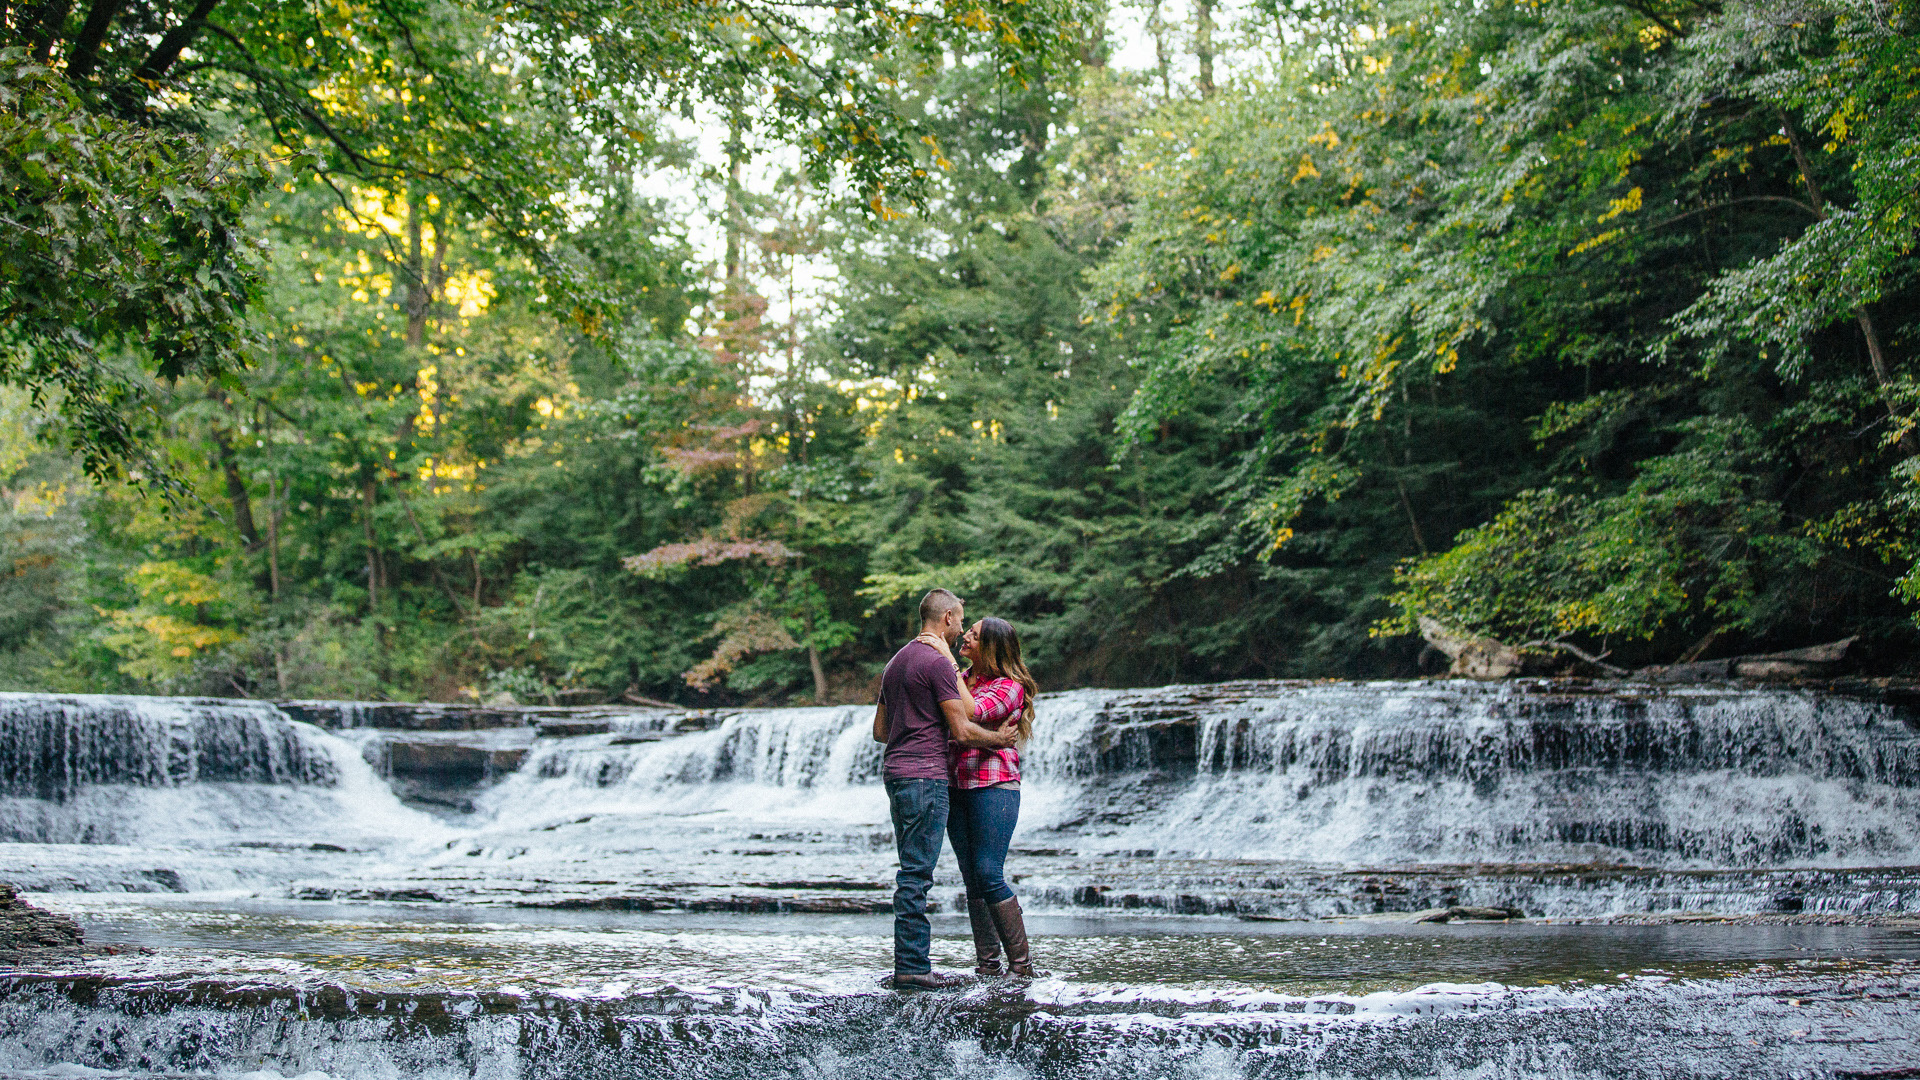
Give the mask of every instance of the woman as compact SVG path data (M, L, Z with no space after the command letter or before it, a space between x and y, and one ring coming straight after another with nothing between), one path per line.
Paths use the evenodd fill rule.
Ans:
M999 954L1003 943L1010 972L1028 979L1046 974L1033 968L1020 903L1004 880L1004 866L1020 805L1019 745L1026 743L1031 734L1036 684L1023 661L1018 636L1011 624L999 618L984 618L962 636L961 654L971 663L962 697L975 724L993 731L1017 724L1017 746L999 749L970 749L949 741L950 805L947 831L967 888L967 904L977 959L977 974L1002 975ZM945 641L928 641L947 653Z

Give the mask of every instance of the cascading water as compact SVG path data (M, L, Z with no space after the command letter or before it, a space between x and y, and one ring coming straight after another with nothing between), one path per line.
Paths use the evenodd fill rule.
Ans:
M1702 868L1874 865L1920 861L1920 743L1909 714L1888 706L1793 691L1723 689L1571 691L1535 686L1452 684L1307 685L1283 691L1254 684L1135 695L1062 694L1049 717L1068 741L1049 740L1035 756L1039 772L1060 782L1080 782L1083 796L1071 810L1104 819L1075 826L1118 847L1154 847L1162 853L1355 864L1587 862L1620 858L1648 865Z
M1902 910L1920 906L1920 879L1902 869L1920 862L1920 741L1910 712L1894 706L1793 690L1390 683L1366 685L1237 684L1127 692L1076 691L1043 698L1027 760L1021 832L1016 840L1031 904L1316 915L1485 901L1563 915L1688 908ZM622 868L611 853L578 903L673 905L671 893L637 888L668 878L710 903L752 865L757 881L885 881L887 827L866 708L743 711L702 732L644 742L609 736L548 741L517 774L479 800L470 851L518 850L522 866L544 866L541 852L644 851L645 867ZM455 893L485 893L466 858L440 860L462 869L442 882ZM1361 869L1390 873L1390 882L1355 877Z
M1030 746L1016 863L1032 905L1322 915L1482 901L1565 915L1665 909L1901 911L1920 906L1920 882L1901 868L1920 863L1920 736L1913 711L1893 705L1801 690L1457 683L1241 684L1131 691L1076 691L1043 697ZM652 711L468 710L447 706L290 706L288 710L345 727L365 753L259 702L0 696L0 760L8 765L0 826L15 841L176 843L186 838L439 843L394 867L358 867L350 883L288 882L295 895L401 895L582 906L861 910L883 905L891 845L866 707L749 710L723 716ZM377 786L360 757L392 776L396 760L442 767L471 788L446 834L381 798L337 798L342 782ZM365 727L380 718L412 733Z
M893 852L869 707L693 712L0 696L0 872L90 927L163 950L156 958L73 959L41 976L0 976L0 1076L72 1064L118 1073L462 1077L842 1075L1205 1076L1869 1075L1920 1053L1907 1001L1920 991L1920 940L1911 929L1788 925L1455 926L1287 921L1481 904L1557 918L1665 913L1695 920L1761 912L1889 917L1920 910L1920 716L1907 706L1804 690L1531 683L1238 684L1047 695L1026 751L1022 822L1008 867L1057 980L1028 988L982 985L955 999L894 1000L871 987L886 955ZM963 964L965 919L937 918L937 962ZM959 886L947 857L938 896L950 912Z
M69 799L85 786L106 784L163 787L222 781L279 784L332 785L337 779L333 757L302 736L279 710L268 704L214 700L94 696L53 697L0 692L0 794L59 802Z
M222 887L279 876L253 856L283 848L333 853L388 844L402 835L435 835L433 822L400 804L349 743L310 725L292 721L272 704L240 701L81 695L61 697L0 693L0 878L30 889L185 890Z

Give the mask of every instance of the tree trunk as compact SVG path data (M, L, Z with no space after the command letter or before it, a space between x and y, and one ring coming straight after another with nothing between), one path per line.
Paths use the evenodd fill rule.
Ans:
M278 555L280 528L284 510L277 482L277 474L269 474L269 502L267 547L269 567L270 593L271 599L277 602L281 593L281 581ZM282 687L284 691L284 678Z
M367 558L369 602L370 610L377 610L379 593L384 589L385 583L380 560L373 515L376 498L376 485L371 481L366 481L362 487L363 507L363 526Z
M814 629L814 617L811 609L803 612L804 624L808 637L807 653L815 689L813 702L817 705L825 703L828 695L828 685L819 649L811 642Z
M157 81L163 77L202 29L220 0L200 0L187 17L163 37L135 74L136 80Z
M1086 31L1082 37L1079 51L1081 64L1088 68L1107 68L1110 57L1110 47L1108 41L1108 11L1105 3L1095 5L1090 14Z
M69 54L66 72L68 79L78 82L90 77L98 64L99 50L111 23L123 5L124 0L95 0Z
M1877 387L1881 390L1887 411L1895 424L1904 427L1908 422L1905 410L1893 399L1884 395L1893 378L1876 324L1866 305L1852 309L1866 342L1870 365ZM1825 198L1813 174L1799 134L1790 117L1782 110L1780 116L1785 134L1817 220L1828 220ZM1907 457L1920 457L1920 441L1910 429L1900 436L1899 446Z
M249 553L259 551L261 540L252 512L250 495L239 470L236 456L226 433L216 428L211 433L224 478L226 491L233 511L235 527L243 540Z
M1044 75L1037 75L1034 80L1032 88L1024 94L1021 116L1021 157L1010 171L1029 200L1036 202L1046 186L1044 155L1049 144L1052 107Z
M404 304L407 320L405 339L409 347L418 347L423 339L427 305L429 300L425 277L425 259L423 249L423 228L421 198L417 192L408 192L408 203L406 260L401 277L405 284Z
M724 275L728 293L736 293L744 271L744 222L742 176L747 157L744 141L745 113L737 100L730 105L728 136L726 147L728 173L726 187L725 258Z
M1167 26L1161 10L1160 0L1152 0L1148 26L1154 40L1156 67L1163 89L1163 98L1171 100L1170 61L1167 39Z
M1396 476L1395 481L1402 506L1409 523L1413 539L1422 557L1430 554L1411 502L1403 477Z
M1195 0L1194 48L1199 70L1197 86L1203 98L1212 96L1215 92L1214 67L1215 54L1214 39L1214 0Z
M814 701L816 705L826 703L828 695L828 684L820 654L816 646L808 645L808 657L815 688Z

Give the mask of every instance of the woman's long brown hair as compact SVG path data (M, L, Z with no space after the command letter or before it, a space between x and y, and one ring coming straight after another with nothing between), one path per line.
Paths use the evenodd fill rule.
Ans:
M1037 685L1024 663L1017 633L1011 624L1003 619L988 617L980 621L977 641L978 661L975 667L982 679L1011 678L1020 684L1024 691L1024 701L1018 720L1018 742L1024 745L1031 737Z

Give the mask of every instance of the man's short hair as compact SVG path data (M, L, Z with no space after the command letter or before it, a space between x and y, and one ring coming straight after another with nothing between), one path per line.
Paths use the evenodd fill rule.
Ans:
M919 606L919 614L922 626L940 622L948 610L962 606L962 602L956 594L944 588L935 588L926 594Z

